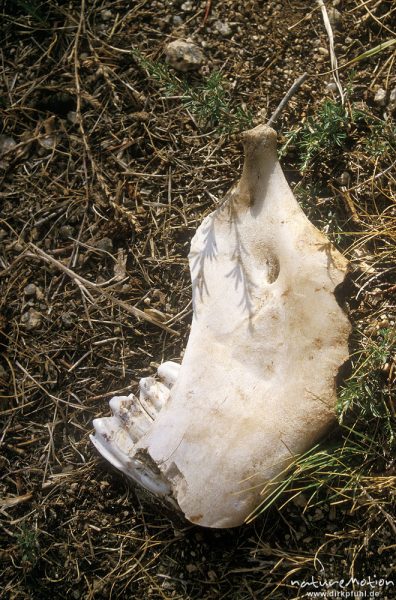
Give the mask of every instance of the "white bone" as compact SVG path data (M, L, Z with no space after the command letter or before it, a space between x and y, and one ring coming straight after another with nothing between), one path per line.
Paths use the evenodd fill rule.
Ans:
M245 162L241 180L227 195L223 204L203 221L192 241L189 258L193 289L194 315L190 335L181 366L164 363L158 372L161 384L148 377L141 385L141 414L129 404L124 406L130 417L123 416L115 399L110 404L115 417L96 419L94 443L103 456L119 469L158 495L172 498L191 522L210 527L239 526L264 498L259 494L268 481L281 475L296 455L311 447L335 421L336 375L348 356L349 321L335 299L334 290L345 278L348 263L323 234L308 221L291 192L276 157L276 133L264 125L245 133Z

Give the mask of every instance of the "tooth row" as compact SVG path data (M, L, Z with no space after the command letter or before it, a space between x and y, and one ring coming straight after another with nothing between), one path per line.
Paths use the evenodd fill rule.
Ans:
M153 377L142 378L139 383L139 400L135 395L113 397L110 401L111 417L98 418L93 421L96 436L90 436L91 440L101 455L115 467L151 491L158 494L169 494L168 484L163 481L139 460L135 458L136 444L149 429L157 414L168 400L171 388L176 380L181 365L168 361L159 367L158 372L159 382Z

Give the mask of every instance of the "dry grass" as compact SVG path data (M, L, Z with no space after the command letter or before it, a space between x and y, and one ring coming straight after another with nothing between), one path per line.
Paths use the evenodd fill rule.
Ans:
M324 566L327 578L371 575L396 580L393 502L395 490L394 439L395 344L389 334L395 323L395 143L393 114L373 102L377 86L395 90L394 45L344 68L355 57L393 37L394 3L386 0L345 0L335 32L335 45L345 97L345 111L338 130L340 144L319 136L327 121L317 120L325 99L338 107L337 97L327 89L329 60L322 49L329 45L320 10L304 2L259 3L199 2L195 11L183 12L177 3L103 1L2 0L2 132L17 142L1 159L0 286L2 416L0 500L2 597L17 600L37 598L279 599L305 597L291 579L309 579ZM283 160L285 171L309 217L332 237L351 261L353 271L346 297L355 333L352 341L353 369L342 396L343 428L322 446L280 497L255 521L241 529L217 532L190 526L154 503L99 460L88 440L93 417L108 412L108 399L115 393L135 390L138 378L151 373L163 359L179 359L188 334L191 315L190 286L186 256L191 235L237 177L241 156L236 124L231 134L216 126L216 117L202 119L138 63L136 49L153 65L161 64L163 44L170 38L190 35L205 43L210 66L201 74L183 78L185 89L203 90L211 72L222 70L227 109L234 115L252 114L257 123L271 113L296 76L307 70L310 76L280 120L281 143L289 141ZM318 458L334 447L342 463L326 470ZM212 26L217 18L232 23L233 38L223 39ZM343 450L360 444L363 450L341 454ZM184 25L173 24L172 17L182 15Z

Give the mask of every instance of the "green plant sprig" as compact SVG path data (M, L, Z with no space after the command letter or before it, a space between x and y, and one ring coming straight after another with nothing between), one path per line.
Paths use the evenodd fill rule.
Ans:
M159 83L166 96L177 96L185 107L197 120L201 127L215 128L219 133L232 133L252 126L252 115L249 110L242 107L233 108L232 99L225 86L222 74L217 71L212 72L206 79L199 82L192 83L186 78L179 77L164 63L151 61L138 50L134 50L134 56L136 61L152 80Z

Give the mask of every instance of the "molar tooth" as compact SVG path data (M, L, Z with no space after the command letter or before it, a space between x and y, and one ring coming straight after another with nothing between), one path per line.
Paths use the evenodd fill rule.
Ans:
M130 419L128 430L131 437L136 443L149 431L150 427L150 421L147 415L141 410L140 414L135 413Z
M165 385L158 381L153 377L147 377L141 379L139 383L140 393L139 399L144 410L149 414L152 419L155 419L157 412L160 411L163 406L167 401L169 397L169 390Z
M160 365L157 372L160 379L169 389L174 385L179 375L180 371L181 365L172 361L166 361Z
M120 428L125 430L135 443L148 431L152 418L140 404L135 396L132 394L129 396L119 396L113 397L110 401L110 408L114 416L112 419L114 419L113 423L118 422Z
M134 404L136 404L136 397L132 394L129 396L117 396L112 398L109 403L110 408L113 415L119 417L121 421L124 421L127 416L129 419L130 412L132 409Z
M118 469L125 472L125 466L128 460L128 457L133 455L135 451L134 443L129 433L124 427L121 421L116 417L106 417L108 418L96 419L93 422L95 432L95 436L90 436L90 439L101 454Z

